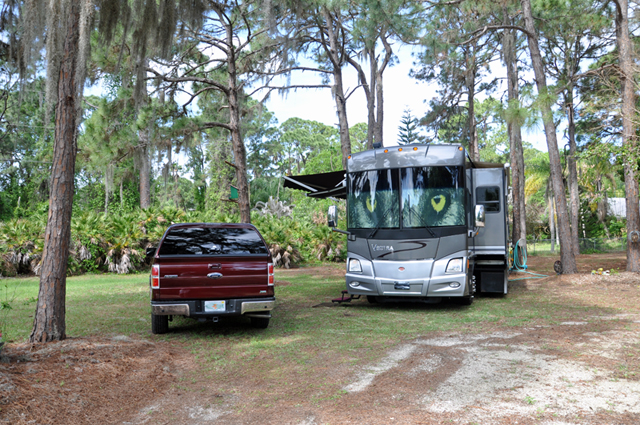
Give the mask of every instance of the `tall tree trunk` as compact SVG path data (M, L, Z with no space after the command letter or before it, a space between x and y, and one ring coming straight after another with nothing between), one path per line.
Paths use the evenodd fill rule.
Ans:
M468 97L467 101L468 103L468 124L469 146L469 151L472 161L480 161L476 127L477 127L475 112L475 86L476 76L474 60L470 59L468 60L467 71L465 77L465 84L467 89Z
M172 193L173 191L173 200L176 207L177 208L181 208L181 207L185 208L181 205L182 203L182 197L180 192L179 179L179 175L177 167L173 169L173 177L174 185Z
M344 91L342 68L342 62L340 55L343 49L340 46L339 39L334 27L334 20L327 8L323 7L323 15L327 26L330 48L327 52L332 63L334 82L334 97L338 118L342 158L342 167L346 170L347 159L351 152L351 146L347 116L346 103L346 97Z
M368 116L367 141L367 149L373 149L373 142L383 144L383 74L392 57L393 53L391 46L383 35L379 36L386 52L381 62L375 50L375 44L371 47L366 47L365 52L369 62L369 75L368 79L360 64L354 59L348 56L344 59L356 69L360 83L364 89L367 102Z
M552 193L549 193L548 201L549 221L549 230L551 246L551 252L555 252L556 231L555 226L555 209L553 200Z
M236 63L237 59L234 44L234 36L233 31L230 25L226 25L227 35L226 43L228 47L227 60L228 93L229 113L229 125L231 130L232 148L234 155L236 170L236 180L238 187L238 202L240 213L240 221L244 223L251 223L250 208L249 185L247 175L247 168L246 151L241 132L240 114L241 110L240 100L238 96L241 89L238 85Z
M104 211L105 217L108 213L109 197L109 187L110 189L109 182L110 168L111 168L110 164L108 164L105 171L104 178L105 195L104 202Z
M29 341L33 343L61 340L66 337L65 310L67 262L69 253L72 207L73 203L75 162L77 150L77 95L78 88L76 77L79 40L79 29L80 7L78 2L71 2L69 13L59 76L56 115L55 134L48 219L45 233L39 292L33 327Z
M603 198L597 201L597 209L596 211L598 220L603 226L607 239L611 238L608 227L606 224L607 209L608 201L607 193L603 186L602 178L598 178L596 182L596 189L598 194L603 193Z
M139 178L140 204L140 209L146 209L151 207L150 184L150 175L151 169L150 165L149 144L149 135L148 130L144 129L139 134L140 143L139 154L140 161Z
M624 169L626 200L626 212L628 241L627 248L627 271L640 272L640 217L639 192L636 167L638 163L637 144L633 120L634 114L635 100L632 46L629 31L628 6L628 0L614 0L616 7L616 38L619 54L619 64L621 71L622 95L622 113L623 129L622 140L628 154L624 156Z
M577 146L575 136L574 106L573 85L569 85L565 100L565 107L567 111L568 121L568 130L570 153L567 160L569 171L570 212L571 222L571 238L574 249L576 255L579 254L579 209L580 205L579 194L577 166L576 160L577 154Z
M558 208L556 208L555 202L554 200L553 204L556 213L555 214L553 217L556 224L556 242L559 246L560 244L560 226L558 226ZM562 246L560 246L560 253L562 256Z
M371 49L368 49L368 53L370 65L369 79L370 83L368 86L368 90L365 90L365 94L367 99L368 116L367 145L368 149L373 149L374 142L376 142L375 137L376 124L375 115L376 78L377 58L376 60L375 50ZM365 86L367 81L362 81Z
M150 146L150 133L149 126L147 125L142 129L138 131L138 148L137 152L139 161L139 179L140 209L146 209L151 207L151 194L150 179L151 169ZM146 87L144 87L144 94L136 105L137 113L140 114L141 109L148 104L149 99ZM160 91L160 103L164 105L164 91ZM144 64L145 68L148 67L148 59Z
M520 239L524 243L523 247L526 251L526 213L524 188L525 184L523 151L520 122L516 119L511 119L507 124L508 133L510 144L510 157L512 177L513 219L512 218L513 226L512 243L515 245ZM508 98L512 107L520 107L516 47L516 36L514 30L505 30L502 39L504 60L507 68ZM505 9L504 13L505 19L505 25L511 24L508 13Z
M342 72L340 68L334 71L334 90L335 88L334 96L338 117L339 133L341 146L342 164L343 169L346 170L347 160L351 152L351 146L348 121L347 117L346 100L344 92Z
M530 0L521 0L522 9L534 73L539 96L543 98L541 109L550 160L551 177L556 204L556 208L558 220L558 229L560 240L562 268L564 274L570 274L577 273L577 266L571 239L571 234L567 204L562 176L562 171L559 154L555 124L553 118L550 102L544 98L548 96L548 90L544 68L533 20Z
M164 191L164 200L165 202L169 200L169 187L168 185L169 181L168 179L171 172L172 166L172 147L170 142L167 146L167 161L163 169Z
M375 134L374 133L375 142L380 144L381 147L383 144L383 119L384 115L383 108L384 110L383 93L383 76L382 71L376 72L376 112Z

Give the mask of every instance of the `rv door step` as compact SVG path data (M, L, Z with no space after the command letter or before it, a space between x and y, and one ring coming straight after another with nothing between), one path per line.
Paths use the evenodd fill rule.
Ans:
M332 302L340 304L344 302L350 302L354 299L359 299L361 295L354 295L352 294L347 297L349 298L345 298L348 294L348 290L343 290L342 293L341 298L332 299Z

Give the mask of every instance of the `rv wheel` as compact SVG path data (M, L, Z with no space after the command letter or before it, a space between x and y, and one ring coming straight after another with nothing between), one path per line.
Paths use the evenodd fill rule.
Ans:
M472 304L474 300L474 296L468 296L464 297L458 298L455 300L461 305L468 306Z

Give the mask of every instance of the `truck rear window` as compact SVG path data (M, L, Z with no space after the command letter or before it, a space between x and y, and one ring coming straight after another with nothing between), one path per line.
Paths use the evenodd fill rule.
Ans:
M267 249L262 239L255 230L247 228L223 228L189 227L171 229L160 246L159 255L235 255L258 254L268 254Z

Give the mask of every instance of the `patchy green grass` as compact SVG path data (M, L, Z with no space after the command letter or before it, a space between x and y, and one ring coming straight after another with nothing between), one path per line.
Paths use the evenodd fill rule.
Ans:
M88 275L68 278L66 290L66 332L68 336L78 337L83 336L113 334L144 334L150 326L148 275L144 274L122 276L114 275ZM27 340L32 329L39 288L39 278L5 278L0 281L0 306L0 323L5 341L23 342Z
M223 318L215 325L177 317L170 324L170 333L160 336L151 335L147 274L118 276L110 275L87 275L67 279L67 336L76 337L123 335L170 341L189 349L201 365L198 373L203 377L230 378L248 369L259 369L267 381L271 379L282 384L290 377L314 379L315 384L322 385L322 368L347 367L375 360L390 347L406 341L440 332L484 333L514 327L555 324L561 321L616 312L588 304L568 303L549 291L528 289L524 283L515 283L506 297L480 297L468 308L445 302L437 305L412 303L369 304L364 297L347 305L332 305L331 299L339 297L344 285L343 279L335 270L341 270L344 265L328 264L320 268L276 271L276 279L280 284L276 288L277 305L268 330L252 329L247 318ZM8 305L0 311L0 320L5 340L19 342L27 341L32 327L38 289L38 279L1 279L0 300ZM323 274L322 269L335 272Z

